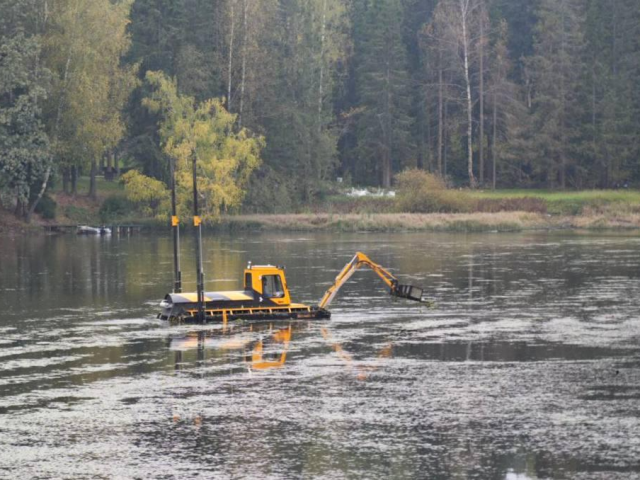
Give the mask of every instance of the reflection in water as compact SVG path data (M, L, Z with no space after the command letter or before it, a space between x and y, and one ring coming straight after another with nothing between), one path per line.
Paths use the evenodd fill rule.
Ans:
M344 361L346 365L352 368L356 371L356 378L359 380L366 380L370 374L377 370L380 366L361 364L356 364L352 355L347 352L339 342L334 341L328 328L324 327L320 329L323 337L327 342L331 344L333 349L339 357ZM393 353L393 344L388 344L381 349L377 356L378 359L391 358Z
M640 240L634 235L523 234L511 235L256 235L206 238L205 267L209 290L236 289L238 272L249 261L286 265L289 284L296 298L314 304L355 250L363 250L413 283L425 285L438 302L436 311L392 299L369 274L355 275L334 307L330 323L300 322L173 328L155 319L157 304L172 283L171 239L160 235L84 239L73 236L0 236L0 463L1 477L191 477L196 472L206 477L435 478L636 478L640 473L640 321ZM194 288L194 274L185 268L185 288ZM190 238L185 237L184 252L193 251Z
M250 368L257 370L264 370L272 368L278 368L283 366L286 360L287 352L292 335L292 330L291 325L289 327L277 331L271 334L269 338L272 344L281 344L280 353L270 353L271 360L265 360L264 355L264 342L262 338L255 345L251 353L251 359Z
M287 359L287 354L290 344L294 339L294 333L309 332L312 323L308 321L289 322L287 326L276 326L272 323L253 323L246 326L239 324L230 326L224 325L222 329L214 329L193 331L170 339L170 350L175 352L175 370L181 370L186 363L184 352L192 350L197 352L197 366L202 367L206 361L206 351L219 355L224 352L240 352L239 356L246 363L249 370L264 370L283 367ZM344 361L346 365L356 371L356 379L361 380L366 380L370 374L378 369L380 365L359 364L355 361L353 356L345 350L341 344L333 339L328 327L321 327L320 332L323 338L340 359ZM377 355L378 359L392 358L393 344L384 345ZM233 358L227 358L226 362L233 363Z
M180 370L185 363L184 352L190 350L197 350L198 365L202 366L206 358L206 351L209 350L218 355L223 352L240 352L244 362L248 364L248 369L259 370L282 367L286 363L287 353L294 329L294 325L290 323L285 327L274 327L274 323L254 323L247 326L238 325L224 326L220 329L201 330L187 333L183 336L171 338L170 343L170 349L175 352L175 360L176 370ZM302 325L309 325L303 322L296 322L296 330L303 329Z

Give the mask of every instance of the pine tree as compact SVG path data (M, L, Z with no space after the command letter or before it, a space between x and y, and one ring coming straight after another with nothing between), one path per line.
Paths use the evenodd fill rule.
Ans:
M567 185L569 175L573 174L573 181L581 150L581 121L584 115L582 97L582 81L584 77L584 54L585 47L583 33L585 14L581 0L541 0L537 11L538 21L535 31L534 54L527 63L532 72L533 86L533 126L534 150L540 156L536 166L536 173L551 187L558 185L564 189Z
M260 174L264 180L265 176L290 178L289 185L285 187L288 198L287 203L300 201L311 202L334 171L337 139L331 125L333 121L333 110L327 106L333 88L332 81L335 65L343 55L342 33L344 18L344 9L342 0L316 0L305 2L282 0L278 14L272 17L273 22L262 35L272 47L268 52L272 65L266 71L266 80L268 87L263 90L264 97L259 109L254 108L254 118L264 129L267 140L264 156L265 164ZM250 201L255 204L257 199L252 194ZM264 192L264 186L255 192Z
M601 0L591 0L588 4L586 30L587 54L585 58L587 71L588 115L584 122L584 128L587 135L587 146L584 164L590 167L594 178L591 183L598 186L607 187L624 183L637 171L638 164L637 157L638 152L637 113L639 109L637 89L637 80L640 67L639 62L637 37L640 33L640 10L635 2L623 1L610 4Z
M356 123L357 146L354 152L358 160L353 172L354 177L390 188L393 172L412 166L414 150L411 140L412 119L409 115L409 89L405 47L402 40L402 3L398 0L358 0L353 16L356 92L360 113Z
M499 174L506 184L513 184L522 180L523 164L527 162L528 157L523 147L523 137L528 126L528 117L526 108L521 99L522 88L513 82L512 78L513 66L509 57L508 42L508 27L505 20L500 20L495 30L495 37L489 58L490 69L487 77L488 85L487 93L490 110L491 140L491 188L496 189ZM530 149L531 145L527 142L526 149Z

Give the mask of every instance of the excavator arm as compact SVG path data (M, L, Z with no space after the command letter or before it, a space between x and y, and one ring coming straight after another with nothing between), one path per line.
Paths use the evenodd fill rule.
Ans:
M326 309L333 300L340 289L358 269L365 267L371 268L383 281L390 288L390 295L424 303L431 304L431 302L422 299L423 293L423 289L408 285L401 285L396 277L383 267L375 263L364 254L358 251L351 261L345 265L345 266L336 278L334 284L327 290L318 306L322 309Z

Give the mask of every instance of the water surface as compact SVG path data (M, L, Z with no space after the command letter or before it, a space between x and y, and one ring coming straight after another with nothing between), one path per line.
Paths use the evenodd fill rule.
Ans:
M284 264L294 301L315 303L356 250L362 250L408 283L423 285L438 307L433 309L389 297L379 279L370 271L357 272L333 304L331 321L175 328L155 319L160 300L172 284L171 237L142 235L105 238L62 236L0 236L0 477L39 478L151 477L290 478L636 478L640 476L640 240L636 234L528 233L467 235L435 234L312 234L213 236L205 237L206 289L238 289L246 262ZM184 238L183 272L187 288L194 288L193 244Z

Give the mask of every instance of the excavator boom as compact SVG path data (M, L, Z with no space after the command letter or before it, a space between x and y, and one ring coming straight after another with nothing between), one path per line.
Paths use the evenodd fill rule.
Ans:
M357 252L351 261L345 265L345 266L336 278L334 283L326 292L318 305L320 309L326 309L333 300L340 289L358 269L365 267L371 268L383 281L390 288L390 295L424 303L431 304L431 302L422 299L423 289L409 285L401 285L396 277L383 267L375 263L363 253Z

